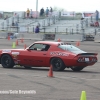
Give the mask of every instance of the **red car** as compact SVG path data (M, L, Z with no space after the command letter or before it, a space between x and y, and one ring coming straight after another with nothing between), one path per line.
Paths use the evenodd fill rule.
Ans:
M26 68L30 68L35 66L36 67L49 67L51 65L53 66L53 70L56 71L61 71L65 69L66 68L70 68L74 71L79 71L88 66L94 65L97 61L97 53L88 53L84 51L83 51L76 47L70 44L62 42L43 41L37 41L39 42L35 42L31 45L25 49L6 49L0 50L0 61L1 65L5 68L13 68L15 64L16 65L24 66Z

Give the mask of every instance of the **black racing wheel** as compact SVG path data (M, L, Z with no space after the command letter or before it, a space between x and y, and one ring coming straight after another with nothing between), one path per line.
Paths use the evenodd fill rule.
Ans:
M60 58L52 58L51 60L51 64L53 68L54 71L62 71L66 68L63 62Z
M14 66L14 62L10 55L6 54L5 54L1 56L1 65L5 68L13 68Z

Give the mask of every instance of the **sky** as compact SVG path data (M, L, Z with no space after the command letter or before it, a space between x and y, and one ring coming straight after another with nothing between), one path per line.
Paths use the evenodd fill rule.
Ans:
M54 8L55 7L66 10L67 11L83 12L84 11L96 11L96 10L100 11L100 5L99 0L90 0L92 1L88 0L38 0L38 11L41 11L39 10L43 7L45 10L47 6L48 7L50 8L50 7ZM28 8L34 10L32 11L36 11L36 2L37 0L0 0L0 11L26 11L27 9Z

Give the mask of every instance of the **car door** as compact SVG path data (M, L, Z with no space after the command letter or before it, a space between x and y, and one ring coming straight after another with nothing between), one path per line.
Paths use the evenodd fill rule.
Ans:
M34 61L33 56L31 50L26 50L28 49L25 50L21 52L20 53L19 58L21 66L22 65L33 66L34 65Z
M45 44L35 43L37 44L35 44L30 48L31 52L31 57L33 61L33 66L45 66L46 64L46 59L48 50L50 46Z

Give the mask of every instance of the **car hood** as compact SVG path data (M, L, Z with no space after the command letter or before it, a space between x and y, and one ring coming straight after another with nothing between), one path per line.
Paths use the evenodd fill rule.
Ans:
M8 51L6 50L11 51L9 50L14 51L21 51L25 49L1 49L3 52L3 50Z

